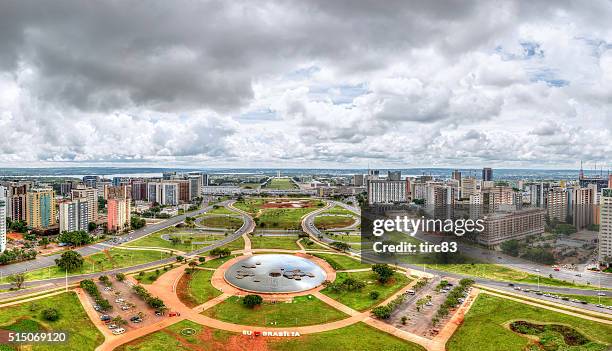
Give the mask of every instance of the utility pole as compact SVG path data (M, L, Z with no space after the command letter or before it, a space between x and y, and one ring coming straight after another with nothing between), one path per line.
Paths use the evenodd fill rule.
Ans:
M67 269L66 267L65 274L65 290L67 293L68 289L68 278Z

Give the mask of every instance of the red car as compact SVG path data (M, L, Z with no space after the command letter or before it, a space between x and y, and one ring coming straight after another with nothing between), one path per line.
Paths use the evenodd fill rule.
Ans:
M169 317L180 316L180 313L178 312L170 312L169 315Z

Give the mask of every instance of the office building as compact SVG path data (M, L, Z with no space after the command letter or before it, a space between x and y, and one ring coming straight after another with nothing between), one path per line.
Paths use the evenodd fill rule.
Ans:
M488 168L488 167L482 169L482 181L493 181L493 172L492 168Z
M612 188L604 188L602 191L602 195L600 198L600 228L598 236L599 254L599 262L610 264L612 261Z
M83 198L79 198L77 199L65 202L59 204L59 224L60 232L88 231L89 217L89 202Z
M6 238L7 230L6 221L8 208L7 193L7 189L0 185L0 254L6 250L7 236Z
M480 244L490 247L495 247L506 241L515 239L519 240L534 235L541 235L544 233L545 215L545 210L537 208L528 208L511 211L500 211L483 217L483 222L484 230L476 236L476 241Z
M381 204L402 203L410 202L410 191L408 187L410 185L405 181L375 180L370 180L368 183L368 204Z
M98 222L98 198L99 194L97 188L93 187L89 187L82 185L77 185L77 187L72 190L71 198L72 200L81 199L85 199L88 203L88 222Z
M33 188L26 194L26 221L29 226L36 229L46 229L56 224L55 196L54 191L50 188Z

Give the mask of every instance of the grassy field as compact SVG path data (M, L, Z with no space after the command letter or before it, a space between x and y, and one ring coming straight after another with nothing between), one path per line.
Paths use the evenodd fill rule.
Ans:
M113 248L107 251L98 253L84 257L85 261L81 269L72 272L68 272L68 275L76 275L109 270L137 265L167 258L173 256L166 252L162 252L146 250L125 250ZM55 266L52 267L29 271L26 275L26 280L34 280L61 277L65 277L65 271Z
M347 327L320 333L305 335L299 338L280 338L268 344L268 346L271 350L286 351L284 350L299 351L310 351L317 350L321 351L336 350L367 351L373 350L390 351L426 351L421 346L402 340L391 335L362 323L358 323Z
M599 323L531 306L485 294L481 294L466 316L463 323L447 343L447 351L470 351L474 350L489 351L503 350L508 351L525 351L530 343L529 339L508 329L504 323L517 320L523 320L535 323L554 323L572 327L593 341L608 344L612 344L612 326ZM607 348L571 348L571 350L603 350Z
M200 224L205 227L217 228L221 228L233 230L239 229L243 224L243 219L231 216L224 216L212 215L210 216L204 216Z
M350 243L359 243L363 240L362 239L361 235L344 235L329 233L329 237L334 240L339 241Z
M325 260L336 270L347 270L356 269L369 268L372 266L369 264L361 263L359 259L355 259L348 257L344 255L324 254L315 253L312 255L321 258Z
M293 303L286 303L284 302L272 303L265 302L261 305L253 309L246 307L241 298L234 296L215 306L203 312L204 315L217 319L238 324L248 325L284 327L314 325L343 319L349 316L331 307L313 296L309 295L307 296L301 296L293 298Z
M47 343L37 343L28 345L14 346L7 344L0 344L0 350L32 350L36 351L55 350L71 350L86 351L93 350L104 341L104 337L92 323L83 309L75 293L71 292L53 296L0 309L0 330L7 330L19 332L41 332L62 331L68 333L67 341L61 344ZM60 318L56 321L47 321L42 316L42 311L49 308L54 308L59 312Z
M231 250L232 251L236 250L240 250L244 249L244 244L245 246L244 240L242 237L238 237L237 239L221 247L222 248L227 248Z
M293 236L280 236L276 237L266 236L257 236L251 237L251 244L253 249L281 249L296 250L300 249L296 242L298 240L298 236L297 235Z
M298 189L298 187L291 179L287 178L272 178L271 181L266 184L265 189L272 189L285 190Z
M135 275L134 276L135 279L142 284L151 284L157 280L161 274L165 273L166 272L162 269L158 269L158 270L147 272L142 272L141 271L142 275L140 273Z
M193 241L198 242L213 241L223 239L224 235L220 232L218 235L204 234L205 233L200 234L195 232L190 232L186 230L173 227L170 227L157 232L152 233L144 237L129 243L127 246L132 247L157 247L188 252L189 251L198 249L209 245L211 244L196 244L192 245L189 241L189 238L193 237ZM183 241L175 244L170 241L162 239L162 235L168 235L170 236L175 235L180 238Z
M247 198L249 199L244 199L237 201L234 203L234 207L235 207L244 211L252 215L255 215L262 207L265 202L265 200L260 198Z
M323 212L325 214L334 214L347 215L351 215L356 216L356 214L340 206L336 205L330 209Z
M115 349L115 351L156 351L161 350L170 351L203 350L223 350L227 344L230 337L236 337L236 334L220 330L211 329L190 321L184 320L159 331L137 339L127 344L122 345ZM180 331L192 330L196 332L192 335L186 335Z
M193 307L197 306L217 296L221 295L221 292L213 287L211 283L211 279L214 272L209 270L196 270L192 273L183 275L177 289L179 298L188 306Z
M340 283L344 280L350 277L366 282L366 286L359 291L348 291L338 292L332 291L328 288L323 289L321 292L330 297L356 310L361 311L373 307L384 300L395 292L409 283L410 279L400 272L396 272L393 281L383 285L377 281L374 273L370 271L359 272L345 273L341 272L337 274L336 282ZM376 291L380 294L378 299L373 300L368 296L371 291Z
M258 228L285 229L301 229L301 220L303 216L315 210L317 208L297 208L295 209L266 209L261 211L255 219Z
M321 215L323 216L318 216L314 218L314 223L317 228L325 230L326 229L342 228L347 227L355 223L354 217L349 217L341 215Z
M231 255L229 256L212 259L198 265L199 267L212 268L217 268L222 265L222 264L235 257L237 257L235 255Z
M229 209L223 206L220 206L214 205L212 210L208 211L204 214L204 216L207 215L216 214L214 215L221 214L237 214L237 212L232 211Z

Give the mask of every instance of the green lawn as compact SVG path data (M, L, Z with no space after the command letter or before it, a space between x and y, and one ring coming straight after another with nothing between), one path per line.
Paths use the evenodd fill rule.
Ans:
M161 274L165 273L166 272L162 269L158 269L158 270L147 272L142 272L133 276L135 279L142 284L151 284L157 280Z
M212 268L217 268L222 265L222 264L235 257L237 256L235 255L229 255L229 256L218 258L212 259L198 265L199 267Z
M157 232L152 233L135 241L129 243L125 246L134 247L157 247L188 252L189 251L198 249L209 245L211 244L201 244L203 245L196 244L192 245L189 241L192 236L194 242L201 242L219 240L223 238L223 234L216 235L200 233L174 227L170 227ZM180 237L182 241L175 244L170 241L162 239L162 235L167 235Z
M259 209L261 209L263 205L265 202L265 200L260 198L249 198L247 199L243 199L235 202L233 206L246 212L252 215L255 215Z
M183 320L164 329L137 339L127 344L122 345L115 349L115 351L156 351L160 350L171 351L204 350L223 350L231 337L237 336L235 334L221 330L211 329L187 320ZM195 330L194 335L185 334L185 330Z
M323 212L325 214L334 214L347 215L351 215L356 216L356 214L340 206L336 205L330 209Z
M74 292L70 292L53 296L0 309L0 329L21 332L43 332L62 331L68 334L66 342L61 344L51 343L37 343L18 347L7 344L0 345L0 350L6 351L11 350L69 350L88 351L93 350L104 341L104 337L91 322ZM57 310L60 316L59 320L53 322L45 320L42 316L42 311L49 308L53 308Z
M100 272L118 268L122 268L141 264L159 260L171 257L170 253L147 250L126 250L114 248L106 252L101 252L84 257L85 261L81 269L72 272L68 272L68 275L76 275L96 272ZM54 267L44 268L28 272L26 275L26 280L34 280L61 277L65 276L65 272L54 265Z
M238 250L243 250L244 248L245 242L244 244L244 240L241 235L240 237L239 237L231 242L221 247L222 248L227 248L231 250L231 251Z
M325 230L325 229L342 228L347 227L355 223L354 217L349 217L341 215L321 215L323 216L318 216L314 218L314 223L317 228Z
M518 320L523 320L535 323L554 323L569 326L575 329L592 340L608 344L612 344L612 326L599 323L523 304L483 293L478 298L467 314L463 323L447 343L447 351L470 351L474 350L487 351L495 351L499 350L510 351L525 351L530 342L528 338L513 332L503 325L508 322ZM603 350L607 348L571 348L571 350Z
M361 235L333 235L333 233L329 233L328 236L332 239L338 241L340 241L350 243L361 243L362 239Z
M298 189L298 187L291 179L287 178L272 178L271 181L266 184L265 188L268 189L289 190L294 189Z
M348 270L355 269L370 268L371 266L370 264L362 263L359 259L355 259L348 257L344 255L324 254L315 253L312 255L321 258L325 260L336 270Z
M363 271L365 272L338 273L335 282L339 283L350 277L366 282L366 286L359 291L348 291L338 292L332 291L328 288L323 289L321 292L330 297L358 311L362 311L375 306L400 289L408 284L411 280L400 272L396 272L392 281L384 285L380 283L376 280L376 275L371 271ZM373 300L368 296L371 291L376 291L380 294L378 299Z
M242 298L234 296L215 306L203 312L204 315L217 319L238 324L249 325L283 327L302 326L320 324L347 318L349 316L335 309L313 296L312 295L295 297L292 303L279 302L275 303L264 302L263 304L253 309L246 307L243 303Z
M210 216L204 216L201 222L199 223L201 226L215 228L222 228L235 230L240 228L243 224L243 219L231 216L224 216L212 215Z
M222 206L213 205L213 209L209 211L205 212L204 216L205 215L218 214L232 214L236 215L237 213L223 206Z
M298 235L294 236L280 236L276 237L266 236L257 236L251 237L251 243L252 249L281 249L296 250L300 249L296 242L298 239Z
M363 351L379 350L384 351L426 351L421 346L402 340L384 332L360 322L347 327L342 328L320 333L304 335L299 338L279 338L267 344L273 350L284 351L288 350L295 351L321 351L340 350Z
M279 209L273 208L262 209L259 214L255 219L258 228L285 229L301 229L301 220L303 216L317 209L313 207L311 208Z
M183 275L179 283L179 287L184 287L185 289L179 289L179 297L187 306L194 307L199 305L217 296L221 295L221 292L213 287L211 283L211 279L214 272L209 270L196 270L192 273Z

